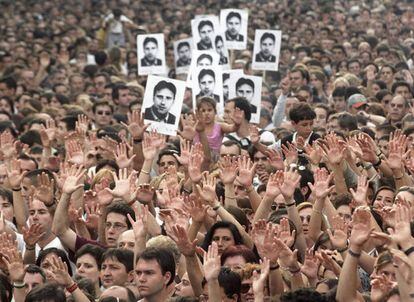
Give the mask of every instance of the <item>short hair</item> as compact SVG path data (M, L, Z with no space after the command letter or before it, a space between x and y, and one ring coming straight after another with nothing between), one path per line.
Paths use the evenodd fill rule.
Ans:
M35 264L40 267L41 267L41 264L48 254L55 254L62 259L62 261L66 263L68 270L69 275L73 276L72 275L72 270L70 262L66 253L66 252L60 249L53 247L52 247L40 251L40 252L37 259Z
M408 90L411 94L412 92L411 87L408 82L402 81L396 81L398 82L394 82L391 89L392 94L395 94L395 92L397 88L402 86L407 87Z
M151 247L145 249L138 258L137 263L141 259L146 261L151 260L155 260L159 265L161 269L162 274L165 275L168 271L171 274L170 279L167 284L167 286L171 284L174 280L176 271L175 270L176 265L173 254L168 250L164 248L159 248Z
M176 88L174 84L170 82L168 82L164 80L163 80L159 82L158 82L155 86L153 90L153 96L155 97L156 92L161 90L163 89L167 89L171 91L173 94L175 99L176 92Z
M127 216L128 214L132 217L131 218L135 220L135 213L133 209L129 206L127 204L121 203L118 202L118 203L111 204L107 209L107 213L105 219L106 220L108 215L111 213L116 213L125 216L126 224L127 222L128 229L131 229L131 224Z
M98 269L102 268L101 267L102 261L102 256L104 252L103 248L99 246L91 244L86 244L76 251L75 258L75 262L81 257L84 255L88 255L92 256L95 260L97 264Z
M53 283L45 283L45 284L37 286L30 291L27 295L25 299L25 302L41 302L45 301L56 302L67 302L65 293L61 287L57 284Z
M260 44L263 43L264 40L267 39L271 39L273 42L274 44L276 39L274 34L272 33L266 32L261 36L260 40Z
M157 165L159 165L160 161L163 156L172 156L176 161L178 165L180 165L178 161L175 156L175 155L179 155L179 154L178 150L173 149L169 148L165 148L160 151L158 156Z
M188 41L183 41L179 43L178 43L177 47L177 51L179 51L182 47L186 47L190 48L190 45Z
M143 46L145 49L146 44L150 43L151 42L157 45L158 48L158 42L156 38L152 37L146 37L143 42Z
M244 245L233 245L235 246L230 246L224 250L221 256L221 265L223 266L227 258L238 256L242 256L246 262L247 263L259 263L257 255L250 249Z
M243 111L245 115L245 119L248 121L250 121L251 117L251 106L247 99L243 97L236 97L227 101L230 102L234 102L235 104L235 108L237 108Z
M7 201L8 203L13 204L13 195L11 191L7 189L2 186L0 188L0 197L1 197Z
M305 69L300 67L295 67L291 69L290 73L298 72L301 73L302 78L306 79L307 83L309 82L310 78L309 72Z
M238 153L240 156L241 152L241 148L240 143L234 140L227 140L222 143L222 146L226 147L230 147L235 146L238 148Z
M146 244L146 247L162 248L166 249L172 253L174 257L176 265L178 265L180 260L181 254L179 250L177 245L170 237L162 235L158 235L149 239Z
M339 125L341 129L350 131L357 130L358 128L358 121L356 117L356 116L351 115L350 113L344 112L338 116L338 125Z
M119 91L122 90L129 90L128 86L123 83L119 83L115 85L112 90L112 99L115 100L119 99Z
M92 110L95 115L96 111L96 110L98 106L106 106L110 107L111 112L113 113L114 111L114 107L113 109L112 103L111 105L108 101L104 100L100 100L100 101L95 102L92 107Z
M199 74L198 77L198 81L200 82L203 77L207 75L210 75L215 81L215 74L213 70L211 69L202 69Z
M11 76L6 76L8 77L4 77L0 79L0 83L6 84L7 88L10 89L17 89L17 83L15 79Z
M233 11L231 11L226 17L226 23L232 18L238 18L240 21L241 23L241 14L237 12Z
M134 253L131 251L127 249L115 248L110 248L105 251L102 256L102 263L107 259L114 259L123 264L125 267L127 273L132 271L134 268Z
M213 61L213 60L212 56L208 54L201 54L197 59L197 63L199 63L202 59L206 59L210 60L211 65Z
M375 98L379 101L381 102L385 96L390 95L392 96L392 93L390 91L385 88L386 89L382 89L376 93Z
M248 78L243 78L243 77L239 79L238 78L238 82L237 80L235 87L236 85L236 90L241 86L245 84L251 87L252 87L252 88L254 92L255 86L253 80L252 80Z
M219 286L223 289L225 294L228 298L232 298L235 294L239 297L241 292L241 285L242 281L240 276L237 272L233 271L229 268L225 267L221 267L219 275L218 278Z
M46 282L46 274L44 270L40 267L34 264L29 264L25 269L25 273L30 274L38 274L42 277L42 281L45 282Z
M346 93L346 88L344 87L338 87L334 89L332 93L332 97L345 97Z
M305 103L297 103L289 112L289 116L290 120L296 123L297 123L304 120L313 120L316 118L316 114L309 104Z
M214 28L213 23L209 20L203 20L199 23L198 28L199 33L204 26L210 26L214 31Z

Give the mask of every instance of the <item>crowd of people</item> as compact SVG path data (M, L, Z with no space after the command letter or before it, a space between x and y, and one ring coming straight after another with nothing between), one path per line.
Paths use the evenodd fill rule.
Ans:
M322 1L311 0L255 1L176 0L172 1L92 0L0 1L0 257L0 301L30 302L51 301L153 302L174 301L314 301L414 301L414 85L414 5L410 0ZM169 116L180 120L178 136L166 136L148 129L142 106L147 77L137 75L136 35L145 33L164 34L168 78L186 80L186 75L175 73L173 42L191 36L191 20L198 15L218 15L223 8L246 9L249 15L247 49L229 51L230 69L242 69L245 74L263 78L259 125L251 123L252 107L244 96L226 100L223 116L217 113L215 98L201 96L193 109L191 88L186 90L180 117ZM251 68L255 29L277 29L283 31L278 71L256 71Z

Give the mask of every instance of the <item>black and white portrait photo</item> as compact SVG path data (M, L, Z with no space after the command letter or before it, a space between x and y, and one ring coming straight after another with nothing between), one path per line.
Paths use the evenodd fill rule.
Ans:
M229 54L224 42L222 35L216 35L215 40L215 49L219 56L219 65L222 65L223 69L228 69L230 68L229 63Z
M192 87L192 85L191 81L193 72L196 68L202 67L219 66L220 56L213 48L213 50L205 51L193 50L192 55L192 60L191 62L189 71L187 75L187 85L188 87Z
M210 97L214 99L217 105L216 109L219 115L223 112L223 107L222 82L222 72L220 66L212 66L208 67L197 67L194 71L192 77L193 104L196 109L196 103L199 98L204 97Z
M214 44L215 37L219 30L219 20L217 16L212 15L210 16L196 16L196 18L191 21L192 34L196 50L211 50L215 49Z
M150 129L155 129L160 133L168 135L175 135L177 129L183 101L185 88L185 82L151 75L148 78L147 84L144 95L144 99L142 107L144 114L144 122L151 124Z
M165 57L164 40L163 34L150 34L148 35L138 35L137 38L138 69L138 75L161 74L165 73L166 69Z
M187 73L189 69L191 64L192 52L192 43L193 43L191 38L187 39L185 39L174 42L174 55L175 61L176 73L179 74Z
M229 88L230 74L235 73L241 75L243 75L243 70L241 69L233 69L229 70L226 70L222 72L222 76L223 94L223 100L225 104L229 98Z
M253 56L253 61L252 68L256 70L269 70L278 71L278 66L281 43L281 31L275 30L256 30L255 37Z
M225 42L227 49L246 49L247 45L248 14L247 10L231 9L223 9L220 13L220 22L221 30L224 34Z
M230 73L230 77L228 86L229 92L229 99L236 97L244 97L250 104L252 116L251 117L250 122L255 123L259 123L260 117L260 105L261 101L262 81L262 77L254 76L250 76L238 73Z

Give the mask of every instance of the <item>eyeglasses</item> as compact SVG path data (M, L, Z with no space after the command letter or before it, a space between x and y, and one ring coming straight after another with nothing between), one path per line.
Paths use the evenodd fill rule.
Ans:
M242 284L241 287L241 293L244 294L248 293L251 287L251 284Z
M108 116L112 114L112 112L108 111L97 111L96 113L99 115L104 115Z

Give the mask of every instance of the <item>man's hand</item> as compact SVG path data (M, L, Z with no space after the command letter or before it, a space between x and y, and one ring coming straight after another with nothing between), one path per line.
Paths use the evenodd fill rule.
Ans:
M62 190L63 193L70 195L78 189L83 188L84 184L81 181L86 171L84 170L82 166L76 167L77 166L73 166L68 170L66 179L64 182Z

